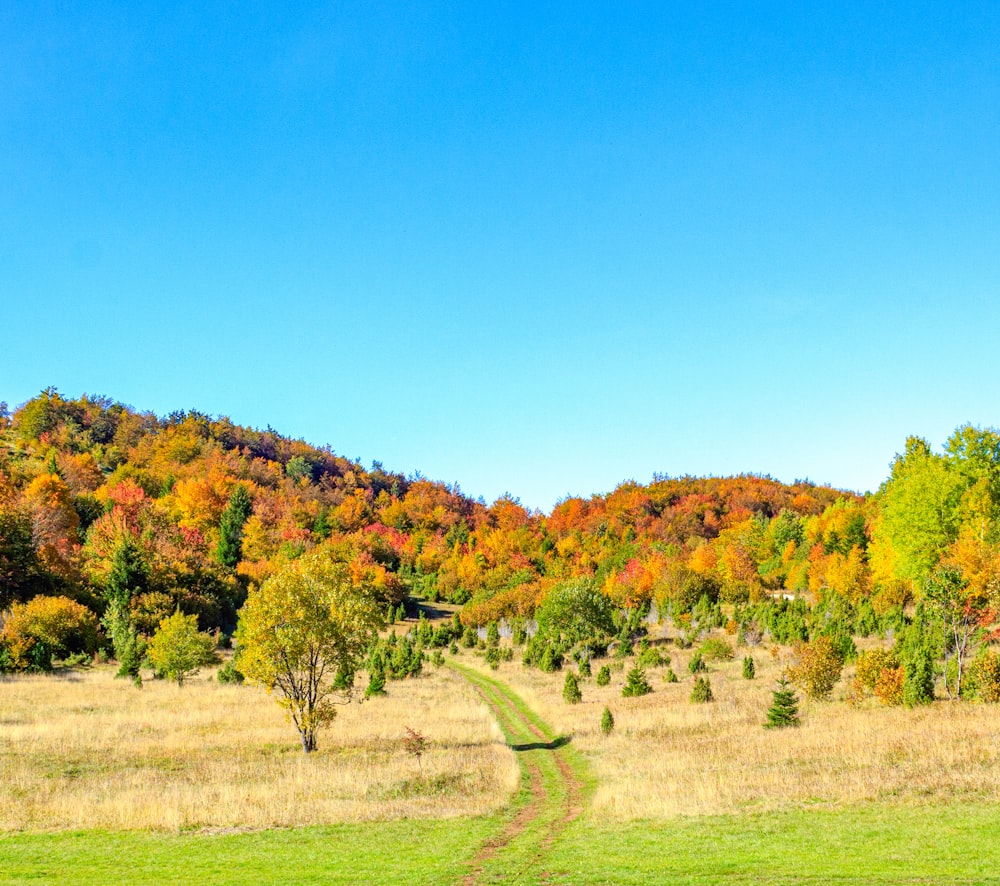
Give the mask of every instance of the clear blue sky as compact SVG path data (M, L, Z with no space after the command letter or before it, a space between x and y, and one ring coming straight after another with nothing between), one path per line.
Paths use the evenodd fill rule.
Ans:
M56 3L7 1L0 8L0 398L15 406L52 384L68 395L97 392L158 413L191 408L331 446L337 453L450 482L490 501L505 490L544 510L567 493L587 495L654 474L765 473L863 490L877 487L910 433L939 446L959 423L1000 424L997 348L1000 321L1000 5L993 3L698 4L640 3Z

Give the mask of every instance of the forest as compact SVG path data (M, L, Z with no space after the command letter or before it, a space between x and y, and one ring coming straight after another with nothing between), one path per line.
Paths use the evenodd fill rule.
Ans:
M47 670L55 659L108 649L117 622L142 639L175 611L196 617L199 629L230 637L247 593L310 551L325 551L375 594L390 623L412 598L461 604L463 626L528 624L552 595L583 577L615 614L607 636L627 635L651 610L685 628L715 619L781 642L807 641L821 633L835 638L842 657L856 656L850 638L918 624L950 696L975 691L970 665L977 642L986 656L1000 607L1000 438L996 430L960 426L938 454L922 438L908 438L877 493L865 496L804 482L787 485L765 476L703 477L655 475L651 483L624 482L610 493L563 499L547 514L527 510L509 494L488 505L449 485L361 464L276 432L242 427L192 410L159 417L97 395L68 399L51 387L17 408L0 410L0 611L7 612L0 640L0 667L6 670ZM990 659L974 673L997 670ZM59 618L72 622L57 638Z

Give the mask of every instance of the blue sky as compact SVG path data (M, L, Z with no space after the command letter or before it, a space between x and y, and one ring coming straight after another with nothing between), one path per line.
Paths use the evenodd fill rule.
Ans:
M1000 9L996 4L333 3L233 4L10 3L0 5L0 398L15 406L52 384L68 395L99 393L158 413L191 408L331 446L337 453L450 482L490 501L505 490L544 511L566 493L586 495L653 475L754 473L875 489L910 433L939 446L958 424L1000 425L1000 390L994 365L1000 312Z

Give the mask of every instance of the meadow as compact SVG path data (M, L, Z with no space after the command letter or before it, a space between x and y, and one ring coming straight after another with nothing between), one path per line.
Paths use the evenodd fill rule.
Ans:
M681 682L665 683L663 667L646 671L655 691L639 699L623 699L620 689L631 661L617 662L607 688L581 679L583 701L573 706L561 699L563 677L504 662L495 672L469 649L414 679L390 683L387 697L344 708L314 754L305 756L277 704L258 688L218 685L210 669L184 687L149 679L139 691L104 667L47 676L8 677L0 685L0 882L124 883L128 882L541 883L741 883L758 882L999 883L1000 733L995 706L938 702L924 709L887 708L870 699L855 707L840 700L852 676L847 668L831 702L802 701L800 728L768 732L761 727L773 684L788 651L756 651L757 679L743 680L739 658L709 665L715 701L692 705L687 651L670 646L671 665ZM405 752L401 739L408 725L428 737L428 752L419 762ZM605 705L615 713L615 729L604 736L598 725Z

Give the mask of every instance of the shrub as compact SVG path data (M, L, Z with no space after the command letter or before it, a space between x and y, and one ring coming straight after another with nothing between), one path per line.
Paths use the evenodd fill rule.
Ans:
M664 681L667 683L679 683L678 677L672 668L668 668L664 675Z
M982 702L993 703L1000 702L1000 656L990 650L984 650L974 661L973 670L978 689L978 697Z
M614 729L615 723L612 713L608 707L605 707L602 714L600 726L602 733L606 736L610 734Z
M579 675L582 677L592 677L592 672L591 665L589 659L585 659L579 663Z
M883 670L896 668L900 665L898 659L893 651L879 648L875 648L861 653L857 662L857 678L861 686L868 691L874 691L877 682Z
M742 673L744 679L751 680L755 678L755 664L752 656L745 656L743 660Z
M623 697L636 697L643 696L652 692L652 687L647 680L644 671L637 665L628 673L626 683L623 688L622 693Z
M98 622L95 614L81 604L62 596L55 597L37 596L26 603L13 603L0 634L0 640L6 648L14 670L51 670L53 658L60 659L79 653L92 654L98 647Z
M465 629L462 635L462 645L467 648L472 648L476 646L478 638L475 629L468 625Z
M734 656L733 646L723 638L715 637L710 637L701 644L700 653L705 658L711 661L725 661L732 660Z
M449 653L453 656L458 655L459 651L459 647L455 641L452 641L449 647Z
M566 702L570 704L576 704L580 702L582 698L582 694L580 690L576 676L571 670L567 670L563 691L563 697Z
M696 703L706 703L713 700L713 695L708 677L697 676L690 698L691 702Z
M658 648L651 646L647 646L639 651L637 658L637 664L643 668L656 667L670 664L670 657L662 654Z
M500 662L500 652L499 648L494 646L488 648L485 655L485 659L490 668L495 671L498 670Z
M498 626L495 621L491 621L488 625L487 629L486 640L487 646L495 646L499 645L500 637Z
M793 689L789 686L787 677L783 676L778 682L778 688L772 691L772 703L767 712L767 720L763 726L768 729L793 727L799 725L798 700Z
M893 706L901 705L903 701L903 691L905 676L904 668L901 666L893 668L884 668L877 679L874 689L874 694L884 705Z
M707 671L707 667L703 659L701 652L696 652L689 662L688 667L689 671L693 674Z
M435 649L431 659L432 663L435 667L441 667L444 663L444 657L440 649Z
M601 687L606 686L610 683L610 667L607 665L603 665L600 669L595 679L596 684Z
M244 683L245 677L236 667L231 659L221 667L218 673L217 678L220 683L227 684L240 684Z
M810 642L801 642L795 647L799 662L788 672L792 681L800 685L810 698L824 698L828 696L839 679L843 664L829 637L819 636Z

